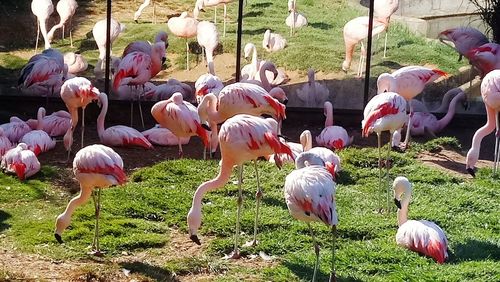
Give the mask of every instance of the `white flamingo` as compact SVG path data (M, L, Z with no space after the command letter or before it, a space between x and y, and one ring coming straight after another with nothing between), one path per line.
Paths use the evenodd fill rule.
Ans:
M71 23L72 17L75 13L76 9L79 6L75 0L61 0L56 4L56 9L59 15L60 19L59 23L52 27L48 34L48 39L50 43L53 38L54 34L57 29L62 28L62 39L64 39L64 34L66 23L69 23L70 27L69 31L70 41L70 46L73 47L72 34L72 28Z
M204 49L209 74L215 75L215 71L213 59L213 53L219 42L219 37L216 26L212 23L207 21L200 21L197 26L197 40L199 45Z
M55 9L51 0L33 0L31 3L31 9L33 13L37 18L37 36L35 48L35 53L37 52L39 36L41 30L45 45L45 49L51 48L49 40L47 34L47 29L46 25L48 19Z

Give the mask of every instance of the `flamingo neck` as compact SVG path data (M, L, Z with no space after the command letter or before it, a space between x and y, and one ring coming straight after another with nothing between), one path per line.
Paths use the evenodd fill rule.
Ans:
M325 118L326 116L325 123L325 128L331 126L333 126L333 111L331 103L325 103Z
M205 51L207 63L209 71L210 74L215 75L215 72L213 58L213 50L207 50L205 47Z
M90 197L92 192L92 188L80 184L80 194L74 197L69 203L64 212L57 217L56 224L56 229L55 233L60 235L64 230L70 224L72 215L76 208L82 205L87 202Z
M105 130L105 128L104 123L108 108L108 100L106 95L101 93L100 98L102 106L100 113L97 119L97 129L100 140L102 140Z
M455 113L456 109L456 105L459 99L460 100L464 98L465 93L461 92L462 93L457 94L451 101L449 105L448 110L446 114L443 118L438 121L438 131L440 131L446 126L447 126L452 119Z
M257 57L257 52L255 44L254 46L253 44L251 48L252 52L252 65L254 69L254 75L259 69ZM253 79L252 77L251 79Z
M267 66L263 65L259 70L259 76L262 83L263 88L267 91L270 91L272 87L268 80L266 75L265 73L268 69L269 71L269 66Z
M217 97L214 97L216 96L212 94L207 96L205 99L207 104L204 108L206 109L209 120L212 122L218 123L223 121L221 117L219 112L217 110Z
M43 130L44 122L45 110L42 108L41 107L38 111L37 116L37 125L36 130Z
M401 205L401 209L398 209L397 214L398 226L400 226L407 222L408 218L408 216L409 200L408 202L404 201L404 202L402 201Z
M495 119L496 119L499 113L487 105L485 105L486 107L487 118L487 122L484 126L477 130L473 137L472 141L472 145L467 155L466 162L466 168L474 168L475 165L479 157L479 152L482 140L485 136L489 134L495 129L496 125Z

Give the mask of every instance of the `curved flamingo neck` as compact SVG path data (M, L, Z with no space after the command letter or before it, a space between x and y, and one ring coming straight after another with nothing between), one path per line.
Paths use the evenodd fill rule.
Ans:
M217 110L217 98L214 94L209 94L205 96L203 106L204 111L205 109L208 116L208 119L212 122L218 123L223 121L222 117L221 117L219 112Z
M266 76L265 72L268 71L272 71L273 67L270 64L266 63L259 69L259 76L262 83L263 88L267 91L269 91L273 88L272 87Z
M407 222L408 218L409 198L408 201L406 201L402 200L401 205L401 209L398 209L397 214L398 226L400 226Z
M97 129L100 140L102 140L105 131L105 127L104 123L108 108L108 99L106 94L102 93L101 93L99 97L100 100L102 105L101 111L97 119Z
M45 109L42 107L40 107L37 114L37 125L36 129L39 130L43 130L44 123Z
M493 109L487 105L485 105L486 107L487 118L487 122L484 126L477 130L473 137L472 142L471 148L468 152L466 160L466 168L474 168L475 165L479 157L479 153L482 140L485 136L491 133L495 129L496 125L495 119L497 118L498 113Z
M437 122L438 124L438 131L442 130L445 126L449 124L449 123L452 119L455 113L456 109L456 105L458 101L459 100L464 98L465 93L461 92L462 93L457 94L451 101L449 105L448 110L445 116Z
M64 212L58 216L56 223L56 229L55 233L60 235L64 230L70 223L72 214L73 214L76 208L83 204L87 202L91 195L92 189L91 187L88 187L80 183L80 193L72 199L67 206Z

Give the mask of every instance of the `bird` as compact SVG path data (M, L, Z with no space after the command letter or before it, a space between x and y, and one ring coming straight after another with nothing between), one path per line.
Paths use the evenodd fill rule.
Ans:
M43 123L42 130L48 133L49 136L54 137L64 135L71 127L71 115L67 111L61 110L56 112L55 112L50 115L43 117ZM33 131L38 127L38 119L30 119L26 121L26 122Z
M29 150L33 151L37 157L41 152L46 152L54 148L56 144L55 140L50 137L48 133L43 130L44 124L45 108L39 107L37 115L37 126L36 130L33 130L27 133L21 138L20 142L26 144Z
M98 98L102 108L100 113L97 119L97 130L100 141L102 144L110 146L137 146L142 147L146 149L151 149L154 147L152 145L140 132L133 128L121 125L112 126L106 129L104 123L108 108L108 96L104 93L100 93Z
M262 67L268 62L273 63L267 60L261 60L257 59L257 51L256 46L252 43L247 43L244 48L244 58L249 58L251 53L252 55L251 63L244 66L241 70L240 81L251 80L257 80L261 82L263 77L259 72ZM269 70L265 70L265 76L270 84L270 86L274 86L279 85L288 81L289 79L286 73L281 69L277 68L273 65L277 72Z
M37 18L37 36L35 48L35 53L37 52L39 36L40 32L41 32L44 39L45 49L51 48L49 40L47 34L47 21L54 10L54 6L53 5L52 0L32 0L31 5L31 9L33 13Z
M134 14L134 20L137 24L138 22L138 20L142 13L144 9L152 3L153 5L153 24L156 24L156 4L154 0L144 0L144 2L140 5L138 9Z
M323 84L315 80L315 73L314 69L308 69L308 82L301 87L296 90L296 95L299 100L303 103L301 106L310 107L321 107L328 100L330 96L330 92L328 88Z
M421 93L426 85L433 82L437 79L443 76L447 76L447 73L438 69L432 69L420 66L406 66L395 71L391 74L385 73L380 74L377 80L377 93L390 92L394 92L400 95L406 99L406 101L410 101L419 94ZM410 137L409 131L407 131L404 143L403 144L403 148L409 147ZM412 105L410 102L410 115L407 128L411 128L411 123L413 111Z
M13 145L9 139L5 135L4 131L1 126L0 129L0 161L1 159L5 153L13 147Z
M306 17L302 14L297 12L296 5L296 0L288 0L288 10L290 14L288 16L285 21L286 25L291 28L290 29L290 36L294 35L294 32L296 28L300 28L306 26L307 26L308 22Z
M244 114L240 114L232 117L222 124L221 129L218 136L220 145L221 157L219 174L213 179L202 183L197 189L193 197L192 205L187 216L187 220L190 239L200 246L201 243L198 237L198 230L201 225L202 215L201 211L202 205L202 198L206 193L223 186L229 181L233 167L238 166L238 209L237 213L234 250L228 257L234 259L239 258L240 213L243 199L242 196L242 180L243 164L247 161L253 160L256 172L257 188L256 200L257 200L254 230L254 239L250 244L256 244L257 231L260 199L262 198L262 192L259 181L256 159L262 156L284 153L292 156L292 152L288 146L280 141L277 135L278 129L278 125L276 121L270 118L266 119L259 117ZM281 165L277 159L277 167Z
M135 51L127 54L121 61L119 65L113 81L113 88L116 92L121 85L136 86L142 86L144 89L144 84L152 78L154 73L158 73L163 63L165 56L165 43L161 42L156 42L152 48L151 54L147 54L139 51ZM139 106L141 122L144 129L144 121L142 113L141 100L139 95L137 95ZM133 123L133 101L131 101L131 127Z
M312 147L312 135L309 130L305 130L300 134L299 139L300 143L288 142L285 141L284 138L280 137L280 141L281 141L289 146L295 159L297 158L297 156L303 152L310 150ZM294 159L287 155L280 154L276 157L279 158L281 163L294 163ZM268 161L275 164L275 158L274 154L267 157Z
M177 145L180 139L182 145L189 143L191 137L183 137L178 139L171 131L166 128L161 127L158 123L152 128L141 132L152 144L157 145L166 146L170 146Z
M395 132L401 129L408 119L406 112L406 99L394 92L383 92L373 97L364 108L364 118L362 121L362 136L367 137L371 132L375 132L377 134L378 144L378 154L379 160L378 164L379 168L379 191L383 191L382 186L381 136L382 131L390 131L390 141ZM389 144L386 162L386 169L387 185L389 184L389 160L391 147ZM387 213L389 209L389 188L387 187Z
M40 164L35 154L31 151L30 151L25 143L19 143L16 147L12 148L6 152L2 158L0 166L2 170L6 171L7 173L11 173L16 174L18 178L22 181L32 176L37 173L40 169Z
M310 150L304 150L310 153L312 153L320 157L325 163L326 164L331 164L332 167L333 165L333 172L336 174L340 172L342 170L341 161L340 157L334 152L330 149L329 149L325 147L318 146L308 149ZM334 178L335 180L335 176L334 174Z
M79 73L83 72L87 69L88 65L88 64L84 57L80 54L72 52L68 52L64 54L64 62L68 67L68 73L73 75L77 75Z
M227 6L227 4L234 1L235 0L197 0L195 4L195 7L193 11L193 15L195 19L198 19L199 13L200 11L204 11L203 7L214 7L214 24L217 24L217 5L223 4L224 8L223 20L223 37L225 37L226 32Z
M93 26L92 32L94 39L98 47L99 53L98 60L95 67L100 70L106 69L102 67L106 54L106 32L107 20L103 19L95 23L94 28ZM125 30L125 25L124 25L112 18L111 17L110 28L110 50L112 49L112 45L119 35L119 34Z
M179 17L172 17L168 20L167 24L169 29L173 34L177 36L185 39L186 47L186 70L190 71L189 70L189 47L187 39L193 37L197 35L197 26L198 22L195 18L189 17L187 12L182 12Z
M281 36L282 35L276 33L272 33L269 29L267 29L264 34L264 39L263 37L262 45L265 50L269 52L273 52L281 50L285 48L287 44L287 43L286 39Z
M470 49L466 56L469 60L469 61L474 67L480 71L481 77L484 77L486 74L495 69L500 69L500 45L495 43L488 43L476 48Z
M19 141L24 135L32 130L28 124L19 118L15 116L14 116L9 119L9 123L5 123L0 125L0 127L3 131L3 135L8 138L10 142L14 144L19 142Z
M316 241L310 222L321 222L331 227L332 237L332 272L330 281L335 281L335 266L334 262L335 258L334 254L336 231L336 227L338 224L338 217L336 207L336 186L331 173L325 168L325 164L321 158L309 152L306 152L299 155L296 160L296 169L289 173L286 177L284 187L284 196L289 211L292 217L301 221L306 222L310 231L314 247L316 258L312 281L316 281L317 272L319 264L319 246Z
M149 90L146 90L144 94L145 97L151 100L156 101L169 99L174 93L178 92L182 94L184 100L192 103L196 101L195 96L193 90L191 86L185 83L179 81L175 79L171 78L164 83L159 85L151 85Z
M224 87L224 86L220 78L210 73L205 73L207 74L203 74L196 80L195 85L195 94L197 103L199 104L204 96L209 93L214 94L217 98L219 93Z
M69 30L70 42L70 46L73 47L72 34L72 26L71 21L74 14L78 6L76 0L59 0L56 6L56 10L59 15L60 19L59 23L53 26L50 30L47 35L49 41L50 43L53 39L54 34L57 29L62 28L62 39L64 39L64 33L65 27L67 23L71 26Z
M62 53L55 49L50 48L45 50L40 54L31 57L27 64L22 69L18 81L18 86L24 93L32 93L36 95L46 96L48 105L48 97L53 95L58 92L66 76L67 76L68 68L64 63L64 59Z
M352 19L346 23L343 29L343 34L345 46L345 58L342 64L342 70L347 73L350 67L354 50L357 44L361 41L361 54L359 60L357 74L359 78L362 74L362 70L366 56L366 51L362 41L368 37L368 33L369 17L363 16ZM373 20L372 37L386 30L387 24L374 18Z
M316 136L316 143L321 146L336 150L340 150L352 143L352 137L349 137L347 131L343 127L339 126L333 125L333 107L330 101L326 101L324 104L325 125L324 128L318 136Z
M475 172L474 167L478 160L482 139L491 133L496 129L495 138L496 138L495 145L494 155L493 174L496 175L498 168L498 163L500 160L500 126L498 121L500 109L500 70L494 70L486 74L481 83L481 95L485 105L487 117L487 123L476 131L472 139L472 145L467 154L466 159L466 169L471 176L475 176Z
M399 7L399 0L378 0L374 1L374 18L386 24L386 30L384 45L384 50L383 57L386 58L387 40L388 35L387 32L389 26L390 18L398 9Z
M72 215L76 208L86 203L92 194L94 199L96 220L95 227L95 233L92 246L94 255L101 255L99 243L99 231L100 201L100 195L101 189L116 185L122 185L127 182L127 178L123 168L124 164L122 158L112 148L99 144L95 144L83 148L77 152L73 161L73 172L80 186L80 193L70 200L64 212L59 215L56 220L54 234L55 238L59 243L63 243L62 236L63 231L70 225Z
M208 147L209 142L207 133L204 127L202 127L197 110L192 104L183 100L181 93L174 93L169 99L158 102L151 107L151 113L153 117L161 126L170 130L178 139L179 153L179 157L182 157L183 153L181 142L181 138L190 137L196 135L201 138L205 147Z
M83 77L75 77L65 81L61 88L60 94L71 116L71 126L64 135L63 139L65 148L68 152L68 161L70 154L73 141L73 133L78 123L78 108L82 108L81 142L81 148L83 148L83 144L85 127L85 109L89 103L98 99L100 93L98 89L92 85L92 83L87 79Z
M154 40L154 44L152 44L147 41L135 41L128 44L123 51L122 58L124 58L127 54L138 51L146 54L150 56L154 56L154 45L157 43L163 43L165 46L165 52L157 55L161 57L161 64L155 67L155 69L151 70L151 77L155 77L161 70L161 67L166 60L166 55L165 53L169 45L168 40L168 34L164 31L159 31L156 35Z
M406 177L399 176L393 181L394 199L395 205L398 207L397 216L399 227L396 234L396 243L400 246L433 258L440 264L443 264L448 257L447 249L448 244L446 236L444 232L438 225L433 222L425 220L408 220L408 209L411 198L412 190L412 185Z
M272 87L274 86L270 84L274 79L274 78L278 76L278 72L276 66L270 61L262 61L263 63L258 69L257 73L253 78L245 79L240 80L240 82L243 82L255 84L260 86L266 90L267 91L271 91ZM269 72L273 74L272 75L271 79L268 79L267 75L265 75Z
M438 38L441 42L455 49L459 54L459 61L461 61L462 57L467 55L468 52L472 49L479 47L484 44L489 43L489 39L480 31L474 28L470 27L459 27L447 29L439 33Z
M215 75L215 69L213 59L213 54L215 49L219 43L219 36L215 24L208 21L200 21L197 26L197 40L199 45L205 50L205 55L209 74Z
M105 66L103 66L103 62L102 60L98 58L98 60L94 67L94 71L93 69L94 75L96 80L103 80L104 78ZM121 61L121 58L116 56L110 56L110 80L112 80Z

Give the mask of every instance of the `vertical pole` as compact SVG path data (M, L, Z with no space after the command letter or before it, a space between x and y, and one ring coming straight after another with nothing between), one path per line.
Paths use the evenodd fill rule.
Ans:
M368 37L367 40L366 68L365 72L364 91L363 108L367 105L368 101L369 90L370 68L371 63L372 47L372 31L373 27L374 5L374 0L370 0L369 13Z
M241 68L240 69L241 62L241 50L242 30L243 9L243 0L239 0L238 17L237 37L236 64L236 76L235 81L239 83Z
M110 95L110 78L109 80L110 74L110 39L111 17L111 8L112 2L111 0L107 0L107 10L106 17L107 21L106 28L106 43L105 64L106 62L105 69L105 88L104 92L108 95Z

